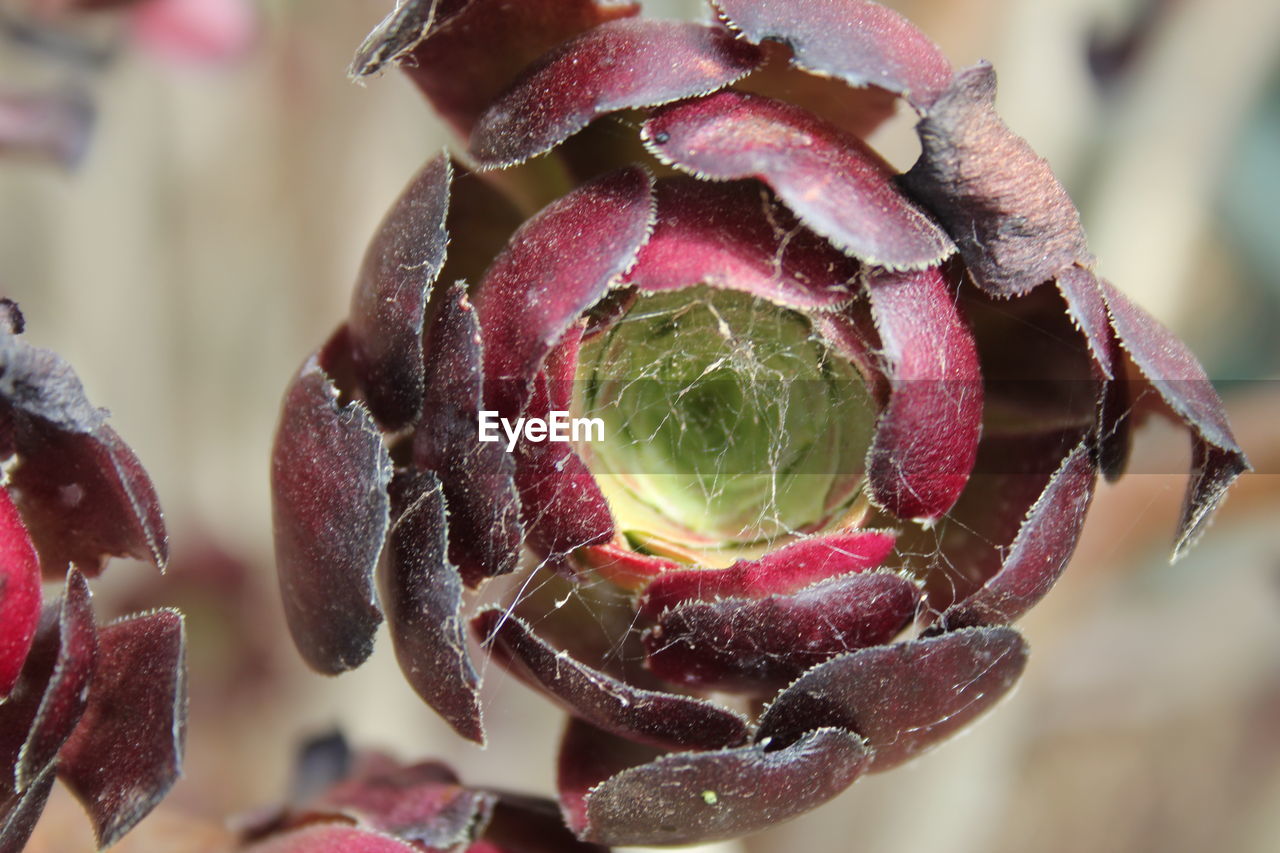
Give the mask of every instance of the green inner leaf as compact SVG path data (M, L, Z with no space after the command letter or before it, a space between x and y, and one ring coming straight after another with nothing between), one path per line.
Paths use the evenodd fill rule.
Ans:
M853 366L829 350L802 314L740 292L701 287L641 296L620 321L584 344L579 363L575 413L604 420L604 439L578 448L598 479L629 541L642 549L679 556L685 549L733 551L824 528L851 505L861 489L865 454L872 438L877 412L864 381Z

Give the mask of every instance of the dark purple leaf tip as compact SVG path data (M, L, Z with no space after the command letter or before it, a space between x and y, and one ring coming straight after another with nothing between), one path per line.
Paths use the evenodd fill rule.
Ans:
M936 101L916 128L922 144L922 156L901 181L904 188L935 214L958 245L966 265L976 282L991 294L1002 296L1022 295L1077 261L1089 265L1092 260L1075 206L1045 160L1037 155L1026 141L1012 132L994 110L996 78L990 65L981 65L959 73L949 89Z
M186 689L185 635L182 615L172 610L161 610L121 620L101 629L98 660L87 707L77 729L59 756L58 775L89 812L100 847L110 846L147 815L166 794L180 775L185 739L187 698Z

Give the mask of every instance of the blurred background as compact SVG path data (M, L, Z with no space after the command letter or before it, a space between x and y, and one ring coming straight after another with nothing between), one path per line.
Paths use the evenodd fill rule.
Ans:
M460 741L409 690L385 640L366 667L333 680L306 671L284 632L272 566L266 465L281 391L298 364L344 315L362 250L383 212L418 166L451 141L408 82L393 72L357 87L344 74L354 49L392 0L264 0L216 22L217 40L164 31L139 13L60 18L57 1L0 0L0 95L33 91L66 97L65 122L96 115L86 149L70 169L20 150L0 160L0 293L21 303L30 341L65 355L153 475L168 516L175 560L163 582L146 568L119 562L94 584L100 619L159 604L178 604L189 616L192 704L185 780L119 851L216 851L229 844L225 819L279 800L299 741L339 726L356 742L412 758L433 754L455 764L467 781L549 793L560 714L489 669L491 747L484 752ZM898 771L865 779L823 809L748 840L705 848L722 853L783 851L1280 851L1280 384L1280 214L1280 3L1256 0L900 0L891 3L929 33L959 67L989 58L1000 73L999 107L1007 122L1051 162L1080 205L1101 272L1186 338L1221 385L1238 437L1258 471L1242 479L1201 546L1175 567L1166 560L1184 483L1188 444L1182 432L1155 424L1139 436L1135 474L1098 494L1082 546L1060 586L1020 624L1032 646L1031 666L1016 693L966 733ZM93 850L88 824L59 788L29 850ZM900 168L916 156L907 115L871 140ZM703 16L695 2L645 2L654 15Z

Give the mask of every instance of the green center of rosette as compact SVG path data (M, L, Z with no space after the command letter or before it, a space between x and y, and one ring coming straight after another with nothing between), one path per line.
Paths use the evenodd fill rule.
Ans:
M621 318L583 343L575 384L574 414L603 421L603 440L580 443L578 450L597 479L628 542L637 550L706 565L720 565L776 547L788 539L843 524L860 503L866 454L879 413L864 380L854 366L828 347L803 314L741 292L699 287L639 296Z

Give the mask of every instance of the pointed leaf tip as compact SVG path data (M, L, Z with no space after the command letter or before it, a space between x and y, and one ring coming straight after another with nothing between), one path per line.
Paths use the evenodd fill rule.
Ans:
M101 629L99 653L88 706L75 732L59 756L58 775L88 811L101 847L115 843L157 805L181 774L186 728L186 688L185 631L181 614L171 610L161 610L116 622Z

